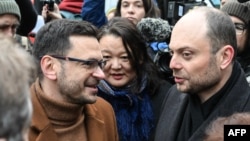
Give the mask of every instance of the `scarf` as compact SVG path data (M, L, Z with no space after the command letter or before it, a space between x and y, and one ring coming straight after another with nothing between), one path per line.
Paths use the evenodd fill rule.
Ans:
M99 92L98 90L98 95L108 101L112 106L114 110L116 117L118 129L119 137L120 141L148 141L150 133L153 128L153 123L154 121L152 108L148 93L147 94L146 85L147 82L144 78L142 87L139 93L135 93L137 94L131 92L131 87L133 87L133 84L127 86L127 87L120 89L115 88L109 85L106 81L102 80L100 82L98 86Z

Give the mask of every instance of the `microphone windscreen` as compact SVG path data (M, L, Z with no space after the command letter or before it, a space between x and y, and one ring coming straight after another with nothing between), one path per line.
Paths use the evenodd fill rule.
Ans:
M149 18L142 18L140 22L138 22L137 27L140 32L147 42L158 42L165 41L170 37L171 31L171 27L168 22L167 20L164 20L160 18L153 18L147 17Z

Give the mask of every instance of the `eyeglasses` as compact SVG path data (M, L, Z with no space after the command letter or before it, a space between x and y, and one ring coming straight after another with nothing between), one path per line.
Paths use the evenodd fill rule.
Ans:
M237 36L238 35L242 35L244 31L247 27L245 24L241 23L234 23Z
M92 59L94 60L85 60L69 57L67 57L55 55L50 55L51 57L63 60L70 61L80 62L81 63L85 66L86 66L86 68L90 69L100 67L102 70L106 64L106 61L102 60L99 61L97 60Z

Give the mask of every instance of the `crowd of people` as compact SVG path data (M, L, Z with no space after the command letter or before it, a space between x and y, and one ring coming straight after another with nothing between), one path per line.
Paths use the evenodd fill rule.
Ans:
M0 73L0 141L72 141L181 141L188 141L207 140L223 141L223 128L225 124L250 124L250 98L250 1L242 2L235 0L222 0L220 9L202 6L194 8L181 17L173 27L169 25L167 20L161 18L161 0L118 0L115 7L106 14L105 9L105 0L0 0L0 62L1 66ZM172 73L173 83L160 72L149 51L152 47L152 43L159 45L164 45L171 57L167 64ZM157 33L148 35L158 37L147 37L141 28L145 22L153 22L146 25L155 24L152 31Z

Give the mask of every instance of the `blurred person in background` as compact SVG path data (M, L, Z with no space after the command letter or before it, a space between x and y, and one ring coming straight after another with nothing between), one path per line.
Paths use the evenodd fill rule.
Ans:
M238 112L226 117L219 117L213 121L211 123L208 127L205 132L205 136L203 141L224 141L224 133L225 129L224 125L250 125L250 113L248 112Z
M10 37L14 37L16 34L17 29L20 25L21 17L20 9L16 2L13 0L1 0L0 3L0 32Z
M159 17L160 19L160 10L157 6L157 5L156 1L152 0L118 0L115 13L114 16L123 17L127 18L133 22L136 25L142 18L147 17ZM103 0L85 0L82 9L81 16L82 14L82 19L90 22L94 24L95 26L100 27L105 24L107 23L107 19L104 8L105 8L105 1Z
M21 48L19 44L18 44L11 38L1 34L0 37L0 45L1 43L0 52L0 67L1 65L0 74L0 133L0 141L28 141L27 138L28 130L30 125L32 113L32 106L30 98L30 92L29 87L31 83L32 77L31 79L32 74L36 69L34 59L31 55Z
M17 29L16 33L22 36L28 36L29 34L35 26L38 18L38 14L36 10L31 1L32 0L15 0L20 10L21 19L20 21L20 25ZM5 0L0 0L3 1Z
M28 4L26 2L22 2L20 6L13 0L1 0L0 3L0 33L2 33L10 37L15 38L18 43L29 52L31 52L32 48L28 38L27 39L28 33L32 30L33 26L33 21L37 20L35 15L34 18L30 18L34 20L29 20L27 18L27 12L25 16L21 16L21 13L26 13L24 12L23 12L25 8L29 8L24 4ZM20 13L20 8L23 11L21 12ZM31 15L32 16L33 16L32 12ZM24 17L24 19L21 18Z
M220 9L230 15L230 17L233 22L235 26L236 35L237 41L237 59L240 63L245 73L247 80L250 86L250 2L240 3L237 0L233 1L231 0L224 4L224 6Z

